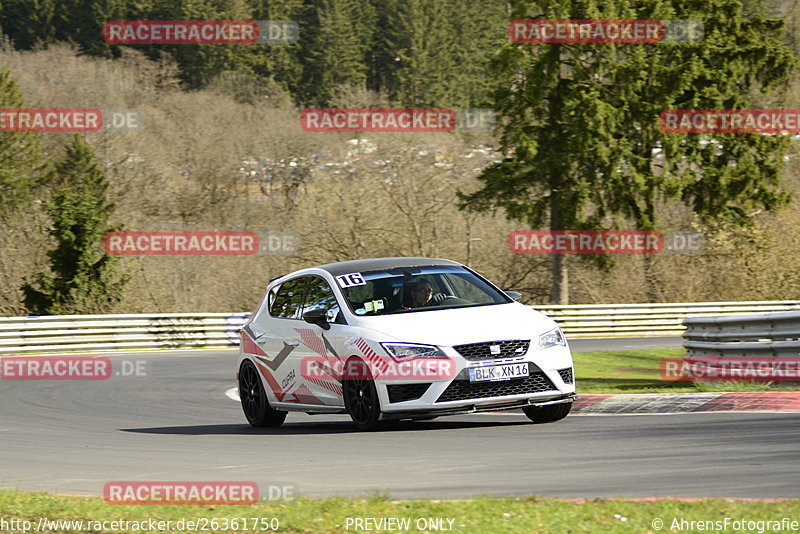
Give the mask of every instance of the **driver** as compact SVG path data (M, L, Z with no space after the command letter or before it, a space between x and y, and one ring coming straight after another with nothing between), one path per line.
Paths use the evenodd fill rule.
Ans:
M409 284L408 288L410 291L410 301L407 307L410 308L416 308L426 306L434 306L442 303L445 298L445 294L439 293L434 296L431 283L426 279L423 278Z

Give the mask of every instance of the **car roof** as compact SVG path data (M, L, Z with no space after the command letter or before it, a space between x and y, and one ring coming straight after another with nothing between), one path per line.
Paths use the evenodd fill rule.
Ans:
M434 266L462 266L462 264L451 260L436 258L412 257L388 257L346 261L321 265L316 267L325 270L333 276L337 276L357 272L366 272L387 269L409 267Z

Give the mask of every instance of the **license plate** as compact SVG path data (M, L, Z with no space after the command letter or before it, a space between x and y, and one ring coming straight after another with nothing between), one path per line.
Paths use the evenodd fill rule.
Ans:
M520 363L518 364L513 364L493 366L475 367L469 369L469 378L471 382L490 381L500 381L529 376L528 363Z

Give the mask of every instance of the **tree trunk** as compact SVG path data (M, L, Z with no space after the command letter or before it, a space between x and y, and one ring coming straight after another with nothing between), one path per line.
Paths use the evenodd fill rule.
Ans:
M644 261L644 278L647 302L654 303L658 301L658 291L657 278L655 274L655 259L652 254L645 254L643 259ZM655 230L656 226L656 206L657 194L655 186L651 182L651 186L648 188L646 210L647 218L646 225L639 225L639 230ZM652 147L647 147L647 157L649 161L652 156Z
M564 216L564 196L562 189L567 179L559 173L567 171L563 170L553 172L550 176L550 231L556 231L572 229L567 221L575 219L569 219ZM569 292L568 259L566 255L560 254L554 254L552 260L552 275L551 298L553 304L569 304ZM549 105L549 115L548 119L552 127L552 132L559 131L559 123L564 115L564 104L562 94L568 94L567 87L572 81L562 77L559 70L558 79L559 89L551 99ZM551 51L561 64L562 48L560 44L555 44ZM552 146L557 146L552 139L547 143Z
M569 304L569 292L568 261L567 255L561 254L554 254L552 260L552 272L551 301L555 304ZM565 230L560 204L559 194L557 190L552 190L550 200L550 230Z
M644 267L643 271L647 302L652 303L658 302L659 295L658 294L658 287L655 273L654 272L654 260L653 256L649 254L645 254L643 258L644 262Z
M563 254L554 254L552 260L552 275L551 300L553 304L569 304L569 281L567 263L567 256Z

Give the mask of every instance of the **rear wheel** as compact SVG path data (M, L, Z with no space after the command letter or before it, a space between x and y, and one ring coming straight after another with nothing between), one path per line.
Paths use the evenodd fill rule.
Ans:
M381 410L376 388L368 366L363 360L354 357L347 361L345 374L343 382L343 395L346 409L357 428L361 430L374 430L382 426L380 420Z
M535 423L546 423L558 421L566 417L569 413L572 406L572 402L564 403L542 406L538 407L534 406L524 407L523 411L528 418Z
M244 414L252 427L276 427L281 425L285 420L288 412L275 410L270 406L256 367L251 361L247 360L242 364L239 375L239 394Z

